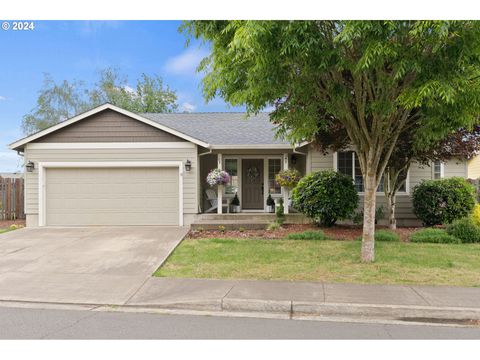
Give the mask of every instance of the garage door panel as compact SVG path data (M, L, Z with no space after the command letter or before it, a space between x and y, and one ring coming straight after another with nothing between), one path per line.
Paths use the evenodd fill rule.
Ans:
M46 224L62 226L103 225L178 225L179 219L179 197L178 168L58 168L49 168L46 172Z

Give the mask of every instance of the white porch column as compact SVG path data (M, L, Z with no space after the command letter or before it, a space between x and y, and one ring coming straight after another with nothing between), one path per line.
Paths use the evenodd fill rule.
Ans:
M289 192L288 188L284 187L283 189L284 193L283 195L284 203L284 214L288 214L289 212L288 197L289 199ZM289 169L289 155L288 153L284 153L283 156L283 169L285 170Z
M217 202L218 200L217 212L218 214L222 214L223 208L223 185L218 185L217 188ZM220 152L217 156L217 168L222 170L223 168L223 158L221 153Z

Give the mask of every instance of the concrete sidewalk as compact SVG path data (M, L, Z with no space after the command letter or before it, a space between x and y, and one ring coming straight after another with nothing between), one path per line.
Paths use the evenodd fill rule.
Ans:
M125 305L137 307L179 309L215 311L277 313L289 314L293 316L361 316L391 318L480 319L480 288L380 285L334 284L314 282L260 281L155 278L151 277Z

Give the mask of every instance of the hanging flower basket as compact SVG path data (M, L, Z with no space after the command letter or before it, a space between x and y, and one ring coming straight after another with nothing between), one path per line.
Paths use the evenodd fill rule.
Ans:
M289 189L295 187L301 178L301 176L298 170L294 169L290 169L286 170L283 170L278 173L275 178L275 181L281 186Z
M217 168L210 171L206 179L207 183L211 186L224 185L228 184L230 181L230 176L227 172Z

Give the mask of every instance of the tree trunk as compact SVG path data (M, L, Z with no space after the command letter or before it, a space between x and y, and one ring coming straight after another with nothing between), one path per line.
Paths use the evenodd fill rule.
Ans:
M389 221L389 228L392 230L396 230L396 222L395 211L396 203L395 205L396 200L396 196L395 194L390 192L387 197L387 201Z
M364 213L363 230L361 254L361 262L374 262L374 249L375 241L374 243L375 223L376 197L376 189L377 187L375 175L367 172L364 178L365 179L364 200Z

